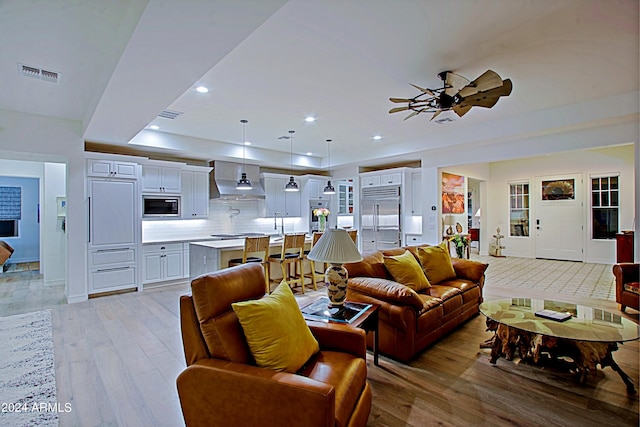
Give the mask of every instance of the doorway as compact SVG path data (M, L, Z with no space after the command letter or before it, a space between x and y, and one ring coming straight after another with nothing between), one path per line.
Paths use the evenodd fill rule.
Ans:
M536 177L532 193L535 201L535 215L534 219L535 235L535 257L539 258L574 261L583 261L584 233L583 182L580 174L565 174L552 176Z

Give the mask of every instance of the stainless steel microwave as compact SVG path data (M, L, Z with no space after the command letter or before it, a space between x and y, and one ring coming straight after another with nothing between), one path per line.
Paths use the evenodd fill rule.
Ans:
M143 217L179 217L181 213L181 200L180 196L143 196Z

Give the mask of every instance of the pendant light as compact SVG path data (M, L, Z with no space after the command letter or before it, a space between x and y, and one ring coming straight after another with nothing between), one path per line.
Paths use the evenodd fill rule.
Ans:
M292 172L292 156L293 138L293 134L296 132L293 130L289 130L290 136L290 177L289 181L285 186L285 187L284 191L291 192L295 192L299 191L299 189L298 185L294 180Z
M246 144L245 135L245 131L247 120L243 119L239 121L242 123L243 131L242 143L243 145L243 167L241 177L237 182L236 189L239 190L252 190L252 186L251 182L247 177L245 166L245 158L246 160L245 151Z
M328 179L327 184L324 188L323 190L323 194L326 195L334 195L336 192L334 187L331 182L331 179ZM332 141L333 140L326 140L327 144L328 156L328 162L329 176L331 176L331 168L330 149L330 145Z

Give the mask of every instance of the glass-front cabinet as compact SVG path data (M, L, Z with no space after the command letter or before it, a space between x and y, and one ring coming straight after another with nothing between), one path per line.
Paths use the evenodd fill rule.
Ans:
M338 181L338 215L352 215L354 207L354 195L353 191L354 187L353 180L349 179L349 180Z

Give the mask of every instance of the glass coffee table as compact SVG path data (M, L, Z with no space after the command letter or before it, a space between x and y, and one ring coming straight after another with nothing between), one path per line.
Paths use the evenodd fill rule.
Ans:
M303 316L306 320L348 324L373 333L373 347L374 365L378 367L378 312L379 306L376 304L367 304L356 302L345 301L342 307L330 307L330 301L328 297L322 297L301 308Z
M602 367L611 366L620 376L627 386L627 391L632 394L636 392L633 380L613 361L612 352L618 349L617 343L639 339L640 327L635 323L615 313L584 305L541 299L516 297L482 302L480 312L487 317L487 329L495 332L494 337L481 345L492 349L490 363L495 364L498 358L503 357L510 361L518 351L522 360L531 360L536 364L544 354L550 358L569 357L574 361L581 383L585 381L587 372L595 374L597 364Z

